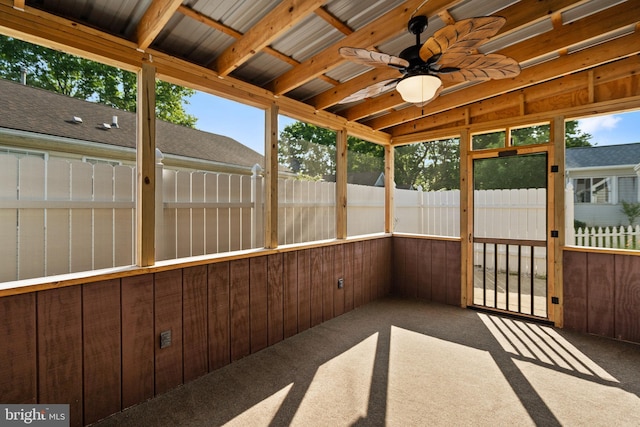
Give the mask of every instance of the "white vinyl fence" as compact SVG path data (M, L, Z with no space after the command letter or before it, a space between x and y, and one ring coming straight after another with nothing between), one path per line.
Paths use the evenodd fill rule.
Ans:
M53 159L46 161L41 158L0 154L0 282L128 265L134 264L135 208L135 168L128 166L119 166ZM263 179L257 167L252 176L192 171L174 171L157 164L156 255L159 260L263 247ZM335 238L335 183L280 179L279 184L279 244L285 244ZM497 190L475 192L476 212L475 235L519 239L545 239L545 190ZM459 190L428 192L397 189L395 193L395 230L406 233L459 237ZM348 184L348 236L384 231L384 188ZM636 249L640 228L623 228L578 230L574 238L577 245ZM573 199L567 195L567 226L574 223L569 218ZM567 243L574 239L572 227L567 227Z

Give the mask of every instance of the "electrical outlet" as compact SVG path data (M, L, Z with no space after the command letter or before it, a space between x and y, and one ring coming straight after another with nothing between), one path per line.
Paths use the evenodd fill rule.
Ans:
M162 349L170 346L171 344L171 330L167 330L160 333L160 348Z
M344 286L344 280L343 278L339 278L338 281L338 289L342 289Z

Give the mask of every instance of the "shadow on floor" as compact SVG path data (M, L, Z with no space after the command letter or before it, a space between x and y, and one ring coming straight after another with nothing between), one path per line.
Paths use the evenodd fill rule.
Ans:
M570 333L547 326L475 311L417 301L386 299L374 302L304 332L181 387L94 424L98 426L206 426L229 425L255 426L314 425L338 426L355 425L608 425L640 425L640 346L591 336Z

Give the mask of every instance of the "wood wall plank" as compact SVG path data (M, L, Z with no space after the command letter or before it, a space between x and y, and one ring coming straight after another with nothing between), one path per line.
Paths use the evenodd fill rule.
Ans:
M583 252L564 251L563 256L563 311L564 319L563 323L565 328L581 332L587 332L587 253Z
M371 287L372 275L371 252L370 248L371 244L369 240L363 241L362 252L363 265L362 276L363 277L362 284L362 303L365 304L369 303L371 300Z
M284 337L284 326L283 322L284 312L283 254L272 254L267 257L267 311L268 333L268 344L269 346L281 341Z
M161 394L183 383L183 347L182 332L183 328L182 319L182 298L183 294L182 283L182 269L156 272L154 282L154 319L155 331L154 335L155 341L154 347L155 353L155 395ZM162 332L171 332L171 342L169 346L161 348L160 337Z
M328 321L334 317L334 246L330 246L322 248L322 298L323 296L322 305L323 321Z
M153 291L153 274L121 278L122 350L122 407L126 408L151 398L154 394L154 349L156 340L154 338Z
M250 307L250 352L254 353L267 347L268 343L268 310L267 303L268 299L267 276L267 257L263 256L249 259L250 277L250 295L249 299Z
M370 241L371 265L371 271L372 275L371 280L371 300L378 299L381 295L381 290L382 284L381 277L382 265L379 258L378 249L378 242L379 241L375 240Z
M434 240L432 244L432 301L440 303L447 303L447 293L446 289L447 285L446 268L447 257L446 250L447 250L446 241Z
M298 268L298 332L301 332L307 329L311 326L311 253L309 249L298 251L297 270Z
M82 351L82 287L74 286L37 292L38 391L38 402L53 404L70 404L70 426L83 426L83 383L82 372L83 368Z
M208 344L207 321L207 266L202 265L183 269L183 364L183 377L185 383L204 375L208 372Z
M431 258L432 248L432 240L420 239L418 242L417 252L419 269L418 276L418 298L427 300L431 300L432 296L432 262Z
M37 400L37 389L36 316L36 293L9 296L0 298L0 319L2 319L2 326L0 330L0 379L0 402L8 404L34 404Z
M338 279L342 278L344 284L344 263L345 245L339 245L334 247L333 280L333 285L334 295L333 304L334 316L338 316L344 313L345 309L345 288L339 289L337 285Z
M384 248L385 270L385 295L390 295L392 290L392 286L394 275L393 253L392 238L388 237L389 238L384 239Z
M393 253L394 279L392 286L392 293L398 296L404 296L407 294L406 289L406 270L405 266L406 254L406 246L408 239L399 237L397 238L393 238Z
M616 274L615 283L615 337L619 339L640 343L640 260L637 256L631 255L615 255L615 270Z
M308 250L310 251L310 264L311 268L310 283L310 326L312 327L321 323L323 318L323 291L322 287L323 283L322 273L323 269L323 263L322 248L313 248Z
M446 303L455 306L461 306L462 303L461 298L461 243L456 241L446 241L446 252L447 256L445 268L446 268Z
M208 324L209 358L209 371L213 371L229 364L231 360L231 353L230 342L231 338L230 325L230 313L231 309L230 288L230 262L213 263L208 266Z
M598 253L589 253L587 256L587 276L588 332L614 338L614 255Z
M91 424L121 410L122 405L121 362L121 305L120 278L106 281L82 285L83 354L84 408L84 424Z
M347 312L352 310L354 306L354 279L355 275L354 268L354 251L355 243L349 243L344 246L344 284L345 282L344 291L344 311Z
M283 337L286 338L293 336L298 332L298 252L287 252L283 254Z
M363 277L363 267L364 263L363 254L363 242L353 242L353 279L354 294L353 301L354 308L360 307L363 303L362 291L364 278Z
M404 286L404 294L403 296L411 298L418 298L418 240L410 238L405 241L405 254L404 252L405 260L405 272L404 276L405 280Z
M250 354L251 349L250 336L250 289L249 284L250 278L249 259L242 259L230 261L230 337L231 361L235 361Z

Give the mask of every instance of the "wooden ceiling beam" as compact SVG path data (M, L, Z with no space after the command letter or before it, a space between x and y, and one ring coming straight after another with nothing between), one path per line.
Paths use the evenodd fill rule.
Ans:
M361 124L349 122L342 117L325 111L319 111L304 103L285 97L276 97L269 91L231 77L222 78L214 71L151 49L141 52L137 44L57 16L27 6L24 12L13 9L13 1L0 0L0 33L3 34L130 71L138 71L144 62L152 62L157 70L158 78L212 94L241 102L254 107L265 108L272 104L277 104L282 114L334 130L345 129L352 135L378 144L389 145L390 135L384 132L373 130Z
M628 46L627 55L621 51L625 43L637 43L640 39L640 34L636 33L608 43L621 42L616 45L607 46L614 51L609 62L606 57L597 58L593 67L586 68L579 72L567 75L563 72L567 65L574 60L571 56L562 57L552 61L543 70L542 65L529 68L524 72L530 75L538 75L546 82L532 85L525 88L515 87L509 92L502 95L470 104L470 118L472 123L478 116L501 110L519 102L519 93L524 93L528 104L527 113L533 103L554 97L558 100L580 90L588 90L588 70L595 70L594 80L599 87L610 82L628 78L633 79L640 67L640 58L637 54L640 49L638 45ZM387 129L393 135L397 136L427 130L433 127L447 124L437 120L441 113L469 108L460 106L456 108L444 109L437 112L433 112L421 119L406 122ZM588 65L585 60L591 55L596 56L594 49L589 49L593 52L583 51L580 63ZM547 79L555 69L558 73L557 77ZM602 101L606 99L596 96L594 101ZM459 91L462 97L468 95L463 91ZM583 101L588 103L588 97Z
M150 46L150 45L176 11L182 2L182 0L153 0L142 17L136 29L136 38L139 48L143 50Z
M366 48L370 48L406 30L406 26L411 15L423 0L409 0L403 4L393 9L382 16L342 39L331 46L275 79L270 88L275 94L284 94L306 83L342 63L345 59L339 54L338 49L343 46L350 46ZM456 4L461 0L430 0L420 12L429 15L435 14Z
M236 39L242 38L243 34L228 26L201 13L187 6L181 5L177 11L188 17ZM266 53L290 65L295 66L300 62L284 54L269 46L267 46L262 50ZM339 82L326 76L323 76L323 80L335 86L339 84Z
M640 8L629 10L628 5L623 3L568 25L564 25L558 28L500 50L498 53L511 57L520 63L547 55L553 52L560 52L584 40L594 39L603 34L632 24L640 20ZM372 115L398 107L404 103L398 96L389 93L378 96L374 102L354 106L340 113L350 120L359 120ZM474 86L475 88L493 84L496 81L487 81ZM425 111L429 111L433 102L422 108ZM460 105L468 103L465 99L459 97ZM456 92L452 92L441 97L455 96Z
M315 14L323 19L332 26L341 32L346 35L350 35L353 31L349 26L344 23L335 16L324 7L321 7L315 10Z
M398 71L390 67L375 68L354 78L341 83L335 87L315 96L306 102L318 109L325 109L338 103L347 96L363 88L384 80L401 77L401 75Z
M25 0L14 0L13 5L14 8L18 10L24 10L25 4Z
M254 55L263 49L279 36L289 29L326 2L326 0L284 0L272 10L238 40L226 49L215 61L216 70L221 75L227 75Z

